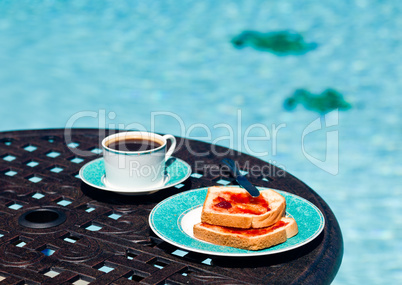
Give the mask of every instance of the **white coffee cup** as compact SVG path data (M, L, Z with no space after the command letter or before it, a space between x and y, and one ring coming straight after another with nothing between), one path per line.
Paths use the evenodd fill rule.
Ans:
M102 140L103 154L106 174L104 180L106 186L118 189L134 191L139 190L156 188L164 185L167 178L165 174L165 163L172 154L176 146L176 140L174 136L170 135L161 135L148 132L131 131L113 134ZM116 145L122 144L134 146L138 143L145 141L155 145L144 149L144 147L138 149L133 147L125 149L120 148ZM169 140L172 142L168 150L167 148L167 142Z

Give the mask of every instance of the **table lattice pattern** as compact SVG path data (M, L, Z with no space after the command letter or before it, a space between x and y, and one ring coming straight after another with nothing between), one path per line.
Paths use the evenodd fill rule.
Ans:
M64 130L39 130L0 133L0 280L5 284L195 284L286 284L329 283L334 277L339 267L342 255L342 238L335 218L326 203L306 185L284 171L255 158L235 151L201 142L178 138L179 147L174 155L188 162L193 167L193 174L183 183L148 196L123 196L94 189L81 182L78 174L81 167L87 162L101 156L100 141L106 134L104 130L86 129L75 129L72 133L72 139L66 139ZM219 162L223 156L234 158L245 170L251 165L264 165L270 169L269 174L261 173L248 176L255 185L280 189L297 194L311 201L323 211L327 223L323 233L315 240L307 245L289 252L270 256L250 258L232 258L214 257L182 250L161 240L153 234L148 225L148 215L155 205L167 197L180 192L206 186L236 184L232 177L225 172L214 175L209 171L210 167L219 167ZM27 228L19 224L18 220L25 212L39 208L62 211L66 216L66 221L58 226L42 229ZM188 148L207 155L197 157ZM214 155L210 150L214 146Z

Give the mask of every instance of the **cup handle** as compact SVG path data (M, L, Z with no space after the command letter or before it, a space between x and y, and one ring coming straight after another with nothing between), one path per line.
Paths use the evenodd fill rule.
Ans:
M171 141L171 145L169 149L167 151L165 156L165 160L169 159L174 151L176 147L176 138L172 135L168 134L163 136L164 139L169 140Z

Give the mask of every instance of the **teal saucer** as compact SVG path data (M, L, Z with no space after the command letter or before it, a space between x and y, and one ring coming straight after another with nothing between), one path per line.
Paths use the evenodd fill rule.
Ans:
M102 190L114 192L125 195L144 195L151 194L156 192L176 185L186 180L191 174L191 168L189 164L182 160L178 158L171 157L166 164L166 176L165 183L162 185L154 188L140 189L119 189L105 184L104 181L105 176L104 159L102 158L96 159L85 164L80 170L79 175L82 181L87 184L95 188Z

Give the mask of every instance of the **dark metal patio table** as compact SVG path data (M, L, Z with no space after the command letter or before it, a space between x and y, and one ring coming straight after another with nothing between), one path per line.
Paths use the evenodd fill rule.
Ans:
M254 157L225 148L203 142L177 137L179 146L173 155L190 164L194 174L180 184L147 196L125 196L92 188L81 181L78 174L83 164L101 156L100 140L111 131L94 129L50 129L4 132L0 133L0 276L1 284L227 284L330 284L340 267L343 253L342 237L338 223L329 206L309 187L287 172ZM194 252L177 255L177 248L157 237L149 227L148 216L155 205L169 196L195 188L217 185L222 181L230 184L236 184L233 178L225 172L214 175L208 170L213 166L218 167L222 157L229 157L239 162L240 167L255 165L268 167L270 172L247 174L255 185L288 191L309 200L323 212L326 224L323 231L317 238L305 245L289 251L272 255L253 257L216 257ZM43 228L29 227L20 222L31 213L30 221L49 225ZM96 231L87 230L92 224L98 227Z

